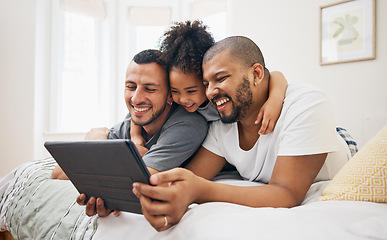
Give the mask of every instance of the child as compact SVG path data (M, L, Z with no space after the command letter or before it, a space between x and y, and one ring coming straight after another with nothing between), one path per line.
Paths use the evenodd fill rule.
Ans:
M164 37L160 49L163 53L162 58L167 63L169 75L171 91L173 99L176 103L181 105L189 112L193 112L197 111L209 122L219 120L220 118L216 109L206 97L206 88L203 84L202 71L202 61L205 53L215 42L211 34L206 31L207 27L199 21L186 21L177 23L168 31L164 33ZM269 84L269 98L261 109L257 117L256 124L262 123L258 134L266 134L272 131L280 115L287 85L287 81L281 72L271 72ZM131 140L136 144L144 146L145 142L141 135L141 126L135 126L132 122L131 127Z

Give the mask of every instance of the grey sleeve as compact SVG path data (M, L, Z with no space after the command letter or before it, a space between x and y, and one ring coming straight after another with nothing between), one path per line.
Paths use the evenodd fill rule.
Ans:
M186 119L174 123L163 128L157 143L153 145L143 158L146 165L159 171L165 171L180 166L194 154L201 145L207 133L208 127L207 121L201 116L199 114L193 115Z
M112 127L109 131L108 139L130 139L130 118L125 118L125 120L123 122L119 123Z

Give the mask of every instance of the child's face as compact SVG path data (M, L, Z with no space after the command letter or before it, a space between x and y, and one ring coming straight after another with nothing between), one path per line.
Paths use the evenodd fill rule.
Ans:
M181 105L189 112L195 112L203 103L207 101L205 93L205 88L202 82L202 79L196 75L188 73L188 74L183 73L180 69L172 68L169 74L170 79L170 83L173 100L177 103Z

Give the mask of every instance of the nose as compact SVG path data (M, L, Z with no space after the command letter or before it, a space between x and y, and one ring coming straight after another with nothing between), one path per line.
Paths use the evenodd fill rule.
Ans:
M215 84L209 83L206 89L206 95L208 99L211 99L213 95L214 95L219 93L219 89L215 87Z
M132 97L131 98L131 102L136 105L136 104L140 104L140 103L144 102L145 97L144 96L144 92L140 89L142 88L137 88L134 92Z
M183 94L181 95L180 95L178 99L179 103L184 104L187 102L187 97Z

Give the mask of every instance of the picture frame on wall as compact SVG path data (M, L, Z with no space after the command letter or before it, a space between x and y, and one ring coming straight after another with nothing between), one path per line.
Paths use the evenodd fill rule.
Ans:
M347 0L329 5L320 7L320 65L325 65L350 62L376 59L376 0Z

